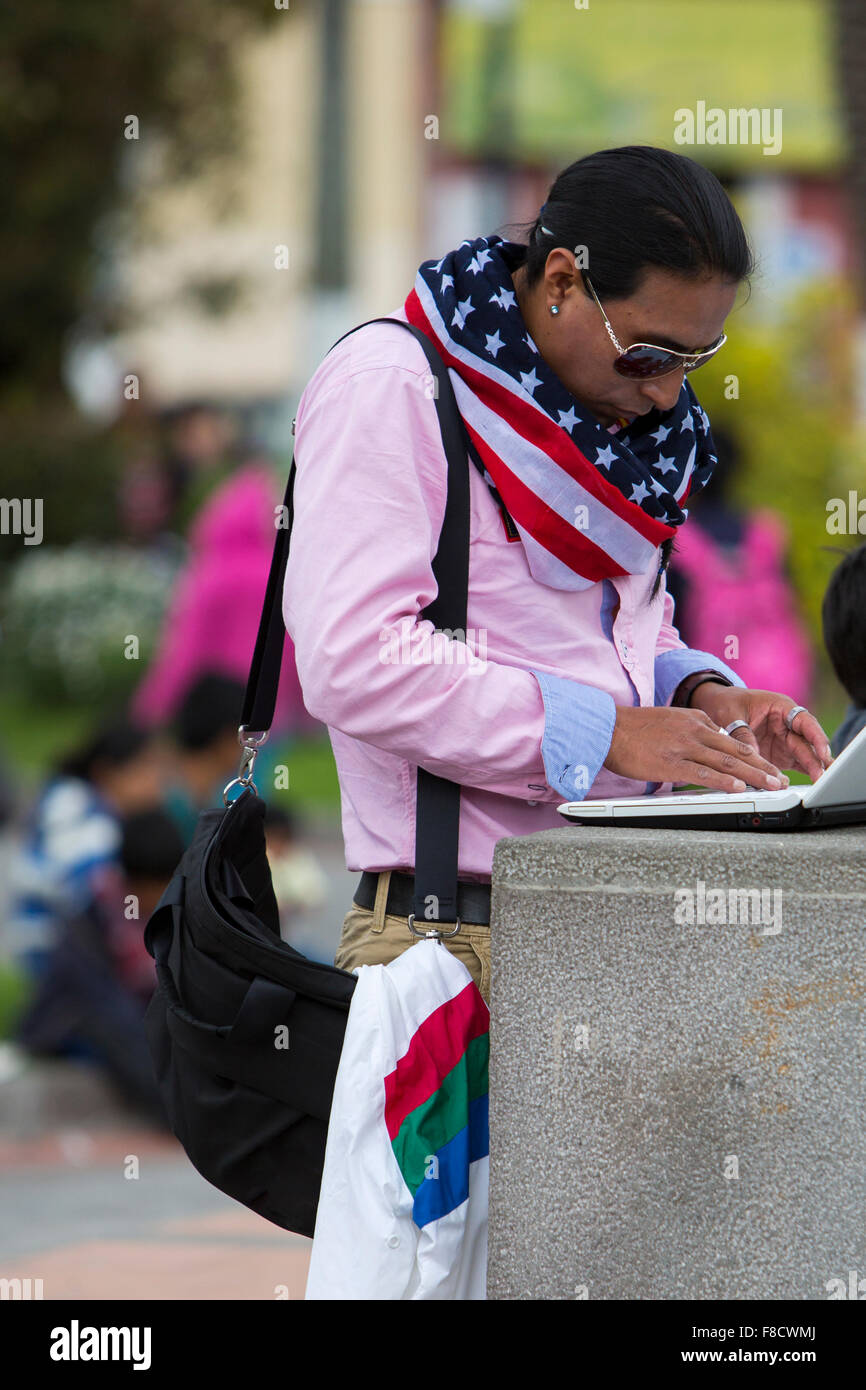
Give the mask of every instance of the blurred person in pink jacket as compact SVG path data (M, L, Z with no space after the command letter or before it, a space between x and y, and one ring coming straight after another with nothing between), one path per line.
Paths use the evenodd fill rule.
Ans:
M678 536L667 578L667 591L674 597L681 634L689 645L722 653L749 687L778 684L807 704L812 694L813 660L808 634L799 613L795 588L786 562L787 530L782 517L769 508L752 506L745 510L734 498L733 485L743 466L738 438L725 429L714 427L713 434L718 459L710 485L700 496L689 523Z
M186 695L198 677L208 671L234 678L246 686L262 608L275 537L275 525L282 500L271 468L263 460L253 459L227 478L206 502L190 527L189 552L166 616L155 658L132 699L135 716L148 726L167 726L175 717ZM286 638L272 737L260 756L259 767L265 766L276 736L306 734L320 728L318 721L306 712L295 666L293 642Z

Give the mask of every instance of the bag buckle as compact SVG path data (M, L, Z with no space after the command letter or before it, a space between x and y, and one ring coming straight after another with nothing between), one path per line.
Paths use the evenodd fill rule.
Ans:
M408 926L410 931L415 935L422 938L435 939L449 938L455 936L460 929L461 925L460 919L456 917L456 924L453 930L444 932L435 928L431 928L426 931L421 931L414 926L415 917L415 913L410 913L408 917Z
M269 731L260 731L261 736L257 738L246 731L246 726L242 725L238 727L238 740L243 749L237 776L229 782L223 790L223 799L226 806L230 804L227 793L235 785L241 785L244 789L252 788L253 792L258 795L253 779L255 761L259 749L267 740Z

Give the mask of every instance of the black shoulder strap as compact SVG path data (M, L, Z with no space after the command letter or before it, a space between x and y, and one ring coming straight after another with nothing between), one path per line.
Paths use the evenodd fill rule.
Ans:
M456 641L465 635L468 593L469 532L469 473L467 465L468 437L456 403L449 374L434 344L422 330L401 320L385 317L366 321L394 323L410 331L424 350L437 386L434 399L448 465L447 500L439 544L432 565L438 588L437 596L421 613L438 628L453 630ZM456 921L460 786L418 767L417 783L414 911L419 927L427 918L445 923ZM293 518L293 495L296 466L293 456L284 500L285 524L278 528L262 613L241 716L241 727L249 733L269 731L274 714L285 636L282 596ZM337 342L364 327L363 323L345 333Z

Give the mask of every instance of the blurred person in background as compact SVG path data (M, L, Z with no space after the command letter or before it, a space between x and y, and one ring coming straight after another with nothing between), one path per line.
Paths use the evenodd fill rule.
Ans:
M713 427L717 459L711 480L690 511L689 525L680 528L667 577L667 588L674 600L680 634L691 647L722 653L749 688L780 687L808 705L812 691L813 659L810 641L797 609L796 595L785 564L786 535L783 521L769 509L744 510L733 501L733 486L742 464L739 443L729 431Z
M168 529L175 502L168 470L165 466L165 453L159 437L159 423L155 414L148 409L141 398L129 399L124 398L120 415L111 430L120 452L121 468L117 493L117 506L119 529L122 537L141 544L162 546L168 538Z
M218 672L246 686L260 620L275 539L275 523L282 500L272 470L261 459L253 459L225 480L207 501L189 529L189 554L181 571L164 623L156 654L131 702L136 716L147 726L166 725L172 720L196 678L204 672ZM275 737L317 731L320 726L305 710L295 667L293 644L286 638L272 731L258 758L257 769L264 776L276 760ZM235 718L235 769L241 756L237 736L243 697L242 691Z
M824 642L837 678L847 693L850 702L843 721L831 740L832 751L836 757L866 725L866 542L845 555L830 579L822 604L822 619Z
M241 752L237 733L246 685L216 671L205 671L193 683L185 695L168 730L174 751L165 781L164 804L186 845L190 844L201 811L221 807L223 789L237 775Z
M6 746L0 743L0 829L14 820L17 803L13 769L8 757L8 752Z
M154 964L144 945L144 928L182 854L182 840L171 818L157 807L135 812L122 820L118 862L104 865L97 890L83 908L62 913L51 949L24 1014L15 1028L15 1041L34 1056L73 1057L100 1067L112 1082L122 1099L163 1127L167 1124L143 1027L144 1014L156 983Z
M161 466L167 482L170 508L168 526L184 536L209 495L239 467L242 457L238 447L238 424L230 412L204 401L189 401L163 412L162 418L165 434L165 449Z
M62 759L48 777L24 821L20 843L13 855L10 873L10 937L14 954L31 981L43 975L63 924L73 916L86 916L97 903L114 893L122 846L122 817L160 804L164 761L160 739L125 714L98 725L82 745Z
M118 489L118 514L122 533L133 540L161 545L168 535L185 536L191 522L209 494L238 467L242 456L236 446L237 426L231 414L201 401L191 401L167 410L157 417L147 414L140 400L125 401L123 412L115 427L125 459Z
M164 804L186 846L191 842L200 812L223 806L223 788L237 775L240 751L236 737L245 686L217 673L205 673L194 684L184 699L172 728L175 751L166 783ZM327 880L313 851L299 841L296 817L290 808L272 804L272 788L260 773L257 759L254 779L258 792L266 801L265 823L266 849L282 925L285 929L301 913L320 904L326 896ZM238 796L239 788L233 788L230 797Z

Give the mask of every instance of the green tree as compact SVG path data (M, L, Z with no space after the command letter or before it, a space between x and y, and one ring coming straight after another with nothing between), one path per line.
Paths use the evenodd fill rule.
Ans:
M0 180L5 191L7 212L0 229L0 401L5 413L44 412L62 400L61 366L69 332L87 310L91 327L114 328L111 290L98 286L99 240L129 197L137 153L157 149L168 175L188 176L239 153L234 54L243 37L271 23L292 21L269 0L159 0L34 0L34 4L0 6ZM137 116L141 132L138 145L125 137L125 120Z

